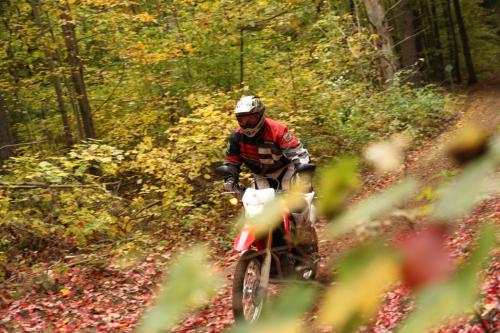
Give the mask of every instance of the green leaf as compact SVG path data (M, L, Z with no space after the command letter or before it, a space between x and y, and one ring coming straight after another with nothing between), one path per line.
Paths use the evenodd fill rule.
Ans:
M300 283L290 285L284 290L281 295L276 301L272 302L268 308L271 311L266 311L263 318L265 319L283 321L297 318L303 314L312 306L317 292L316 288L312 285Z
M206 249L199 247L195 247L177 259L177 263L168 274L163 286L163 290L158 297L156 304L146 315L138 330L139 333L146 333L163 332L176 323L188 309L205 303L209 298L222 284L222 279L216 272L206 257Z
M478 246L458 272L449 280L431 286L421 291L416 297L416 309L400 326L398 333L418 333L425 332L443 320L447 318L465 313L467 311L471 310L477 299L479 292L479 285L480 277L479 272L484 265L488 263L488 255L495 245L495 233L498 232L498 227L488 226L482 230Z
M319 193L321 193L321 197L318 203L319 210L328 216L331 216L338 212L342 207L348 194L359 186L360 181L358 171L358 160L354 158L344 158L333 165L325 169L320 172L320 186Z
M329 228L329 233L336 236L351 231L356 227L368 222L387 213L412 196L416 191L418 187L418 182L413 179L409 178L380 194L371 197L361 202L338 218L334 220L332 224Z

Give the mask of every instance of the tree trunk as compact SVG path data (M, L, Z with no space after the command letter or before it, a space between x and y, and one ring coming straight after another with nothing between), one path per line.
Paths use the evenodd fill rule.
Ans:
M435 79L433 75L434 57L435 53L434 42L434 38L432 28L432 18L428 6L427 0L421 0L417 1L419 8L419 21L418 19L420 34L420 47L419 54L426 60L424 64L423 72L425 72L426 80Z
M477 82L477 78L475 72L470 48L467 34L465 26L462 15L461 10L460 4L458 0L453 0L454 10L455 8L455 14L459 28L460 35L461 39L463 52L465 60L466 67L468 75L468 86L472 85Z
M440 38L439 17L437 13L437 6L435 0L431 0L431 9L433 24L434 40L434 44L436 60L434 63L434 73L438 81L443 81L444 77L444 65L443 52Z
M385 80L388 81L392 80L394 74L398 68L398 63L394 53L388 26L385 15L385 9L382 0L364 0L364 3L369 21L374 27L379 37L377 46L382 52L380 63L382 74Z
M448 37L450 45L449 55L450 59L453 63L453 72L455 76L456 82L461 82L462 80L461 76L460 63L459 51L456 36L452 12L451 7L451 0L446 0L446 13L448 29Z
M0 90L0 165L8 158L13 155L13 151L11 147L7 147L13 143L13 139L11 131L8 117L7 112L7 108L6 103L3 96L3 92Z
M72 137L71 130L66 107L64 100L63 92L59 78L56 71L56 66L53 60L53 55L51 51L47 48L43 41L41 41L43 51L45 53L50 72L50 77L56 93L56 97L60 113L61 114L64 132L64 141L66 145L71 145L72 141ZM46 35L46 31L41 20L39 10L39 5L38 0L28 0L31 6L34 19L41 32L42 37Z
M417 36L415 28L413 11L411 4L411 0L402 0L397 7L397 12L399 31L399 36L400 40L399 43L401 50L401 66L404 68L415 68L418 61L417 45L416 44ZM410 82L418 83L422 78L416 73L409 78Z
M358 4L357 5L356 0L352 0L353 12L353 19L355 20L358 32L359 33L361 34L362 33L361 28L361 24L360 20Z
M76 121L78 134L79 139L84 139L85 135L81 119L78 108L77 99L74 92L74 88L71 84L65 72L62 76L67 93L68 94L74 117ZM57 45L58 47L55 48L55 54L58 62L61 67L63 63L63 58L62 53L60 49L53 29L51 20L46 11L45 13L46 19L48 26L49 31L53 45Z
M74 87L77 95L77 99L83 123L86 138L95 138L96 136L93 123L90 105L84 80L83 67L79 54L74 21L71 15L71 10L68 3L59 6L60 11L61 26L67 51L67 56L68 62L71 68L71 75Z

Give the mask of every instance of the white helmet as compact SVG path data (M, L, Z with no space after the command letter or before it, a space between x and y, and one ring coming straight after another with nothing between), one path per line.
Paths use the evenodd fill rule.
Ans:
M238 102L235 108L235 114L237 118L239 124L242 131L246 136L251 137L255 136L260 130L263 127L265 118L264 116L265 108L261 101L258 97L254 96L243 96Z

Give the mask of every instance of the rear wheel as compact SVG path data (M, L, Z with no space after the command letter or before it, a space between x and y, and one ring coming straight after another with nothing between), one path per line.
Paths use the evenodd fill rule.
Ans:
M233 313L235 320L244 320L248 322L254 322L260 317L265 297L260 287L260 279L262 264L261 257L254 251L247 251L241 258L237 264L233 279L232 301Z

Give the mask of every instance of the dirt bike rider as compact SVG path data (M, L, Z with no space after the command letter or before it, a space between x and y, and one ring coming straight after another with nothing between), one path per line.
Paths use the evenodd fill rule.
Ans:
M292 176L300 165L310 163L310 158L308 152L286 125L274 120L265 117L265 107L259 98L255 96L242 96L235 108L235 113L239 126L229 137L224 164L234 167L234 175L239 175L241 165L244 164L250 169L254 176L256 189L272 188L285 190L289 189ZM306 229L311 227L311 222L308 214L303 211L292 212L296 226L307 225ZM226 178L223 186L225 191L232 191L238 187L238 176Z

